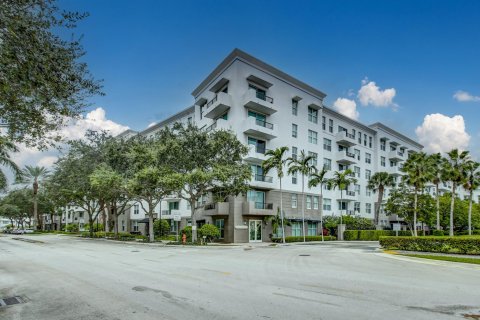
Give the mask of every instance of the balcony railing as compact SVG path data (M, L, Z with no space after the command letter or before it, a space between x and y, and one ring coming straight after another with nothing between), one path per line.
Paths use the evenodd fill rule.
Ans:
M268 102L273 104L273 100L274 101L272 97L267 96L264 92L260 91L256 91L256 96L257 98Z
M355 139L355 136L354 135L349 133L345 131L345 136L351 139Z
M208 109L211 105L217 101L218 97L218 95L215 95L215 97L211 99L208 103L205 104L205 108Z
M254 207L255 205L255 209L260 209L273 210L273 204L271 203L255 202Z
M355 191L351 191L347 190L346 193L347 196L355 196Z
M170 210L162 210L161 213L162 216L167 216L171 214Z
M272 129L273 131L274 126L273 124L259 119L256 119L256 125L267 128L268 129Z
M256 153L264 154L268 151L271 150L261 146L255 145L252 144L253 148L254 149Z
M259 181L264 182L271 183L273 182L273 178L270 176L268 176L256 174L254 176L255 181Z
M209 132L213 130L217 127L217 123L215 120L215 122L204 130L207 132Z

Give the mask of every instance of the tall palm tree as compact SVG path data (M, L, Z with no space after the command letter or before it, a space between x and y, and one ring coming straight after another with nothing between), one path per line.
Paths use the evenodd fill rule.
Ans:
M390 187L395 187L395 182L394 177L390 174L386 172L378 172L373 175L370 178L367 185L367 188L375 192L379 191L378 192L378 196L377 205L375 209L375 213L374 220L376 226L380 225L379 224L379 220L380 208L382 204L385 188Z
M403 177L403 181L414 189L414 207L413 226L414 236L417 237L417 221L418 193L424 189L426 183L431 180L428 158L425 152L418 152L410 155L403 165L401 169L405 174Z
M322 170L311 173L309 182L308 184L309 188L313 187L320 186L320 221L321 233L322 241L324 241L323 230L323 186L327 184L328 182L328 178L327 180L326 175L328 171L324 166Z
M33 166L29 166L27 164L23 170L22 168L18 182L24 184L31 184L33 188L33 194L34 216L34 223L33 225L34 229L37 229L39 225L38 222L38 201L37 197L38 195L39 183L48 177L49 171L45 167Z
M305 194L304 190L305 184L305 176L309 176L313 172L315 171L315 167L312 163L314 157L310 155L306 155L304 150L302 150L299 157L295 159L290 157L288 160L288 175L298 173L302 174L302 228L303 242L306 242L305 235Z
M472 204L473 194L476 189L480 186L480 171L477 170L480 166L480 163L472 161L466 165L465 171L466 175L466 180L463 186L465 190L469 192L469 200L468 223L468 234L471 235L472 231L471 225L472 211Z
M449 236L454 236L454 225L453 221L454 211L454 204L457 187L463 185L466 179L465 173L465 169L468 164L472 162L468 151L459 151L458 149L454 149L447 153L447 160L445 166L445 172L446 180L452 183L451 195L450 218L450 225Z
M340 203L343 203L343 191L346 191L351 184L355 184L358 180L352 177L353 173L353 171L349 169L346 169L346 170L338 172L338 171L334 172L334 174L333 178L329 179L328 183L331 188L333 189L338 188L340 191ZM343 211L341 208L340 212L341 224L343 224L342 211Z
M429 156L432 182L435 186L436 194L436 229L440 231L440 205L439 198L440 200L439 189L439 184L444 180L445 176L444 168L445 166L445 160L440 153L436 153Z
M269 150L264 154L270 157L262 162L262 167L265 172L265 176L270 170L275 169L279 180L280 192L280 215L282 235L282 242L285 243L285 235L284 220L283 203L282 180L284 173L284 167L287 161L284 157L289 148L285 146L273 150Z
M0 137L0 165L8 168L12 170L14 174L18 177L20 170L16 164L12 161L10 154L19 151L15 144L8 140L4 137ZM5 173L0 169L0 190L5 190L8 184L8 182Z

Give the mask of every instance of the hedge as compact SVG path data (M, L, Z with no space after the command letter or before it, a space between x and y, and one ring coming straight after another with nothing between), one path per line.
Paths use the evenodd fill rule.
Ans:
M466 254L476 255L480 254L480 236L462 237L437 237L433 236L431 237L381 237L379 241L381 246L386 249L395 250L417 251L426 252L451 253Z
M380 237L385 236L395 236L397 231L387 230L345 230L344 233L344 240L349 241L378 241ZM411 236L411 231L398 231L398 236Z
M106 238L104 237L111 238L122 241L132 241L136 239L136 236L131 234L127 232L119 232L117 237L114 236L116 235L112 232L107 232L106 235L105 235L105 232L101 231L97 232L93 232L93 238ZM80 237L90 237L90 233L88 232L82 232Z
M298 242L303 242L303 236L288 236L284 238L287 243ZM306 242L315 241L321 241L323 237L319 236L306 236L305 239ZM332 236L324 236L324 241L329 241L336 240L336 237ZM282 238L272 238L272 241L278 243L282 243Z

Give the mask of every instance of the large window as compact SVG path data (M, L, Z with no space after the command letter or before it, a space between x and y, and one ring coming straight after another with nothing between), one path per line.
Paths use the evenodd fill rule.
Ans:
M317 144L318 141L318 137L317 132L310 130L308 130L308 142L310 143Z
M354 186L354 190L356 195L360 195L361 190L361 186L359 184L355 184Z
M326 130L326 117L324 116L322 116L322 130Z
M362 142L362 134L360 131L358 134L358 143L361 144Z
M387 166L386 165L386 158L382 156L381 155L380 161L380 165L383 167Z
M247 195L247 201L256 203L255 204L255 208L258 209L264 209L265 207L265 193L264 191L252 190L248 190Z
M315 108L308 107L308 121L315 123L318 123L318 110L314 109Z
M314 196L313 199L313 208L314 210L318 210L319 208L319 198L318 196Z
M371 214L371 213L372 209L371 211L372 206L371 203L366 203L365 206L365 210L367 214Z
M367 188L369 187L367 185L365 188L365 195L367 196L371 196L371 191L372 193L371 189Z
M323 210L327 211L331 211L331 199L325 198L323 200Z
M291 194L291 208L297 208L298 204L298 195L296 194Z
M301 230L301 223L299 222L292 222L292 236L300 236L302 235Z
M255 152L258 153L264 154L266 151L266 142L262 140L257 139L252 137L248 137L248 145L253 145L255 148Z
M331 151L332 145L331 147L332 143L330 139L328 139L324 138L323 141L323 149L329 151Z
M306 209L312 209L312 196L308 195L306 197Z
M369 153L365 153L365 162L369 164L371 163L371 154Z
M297 124L292 124L292 137L296 138L298 134L298 128Z
M360 202L355 202L354 205L354 213L360 213Z
M299 173L295 172L293 173L292 174L292 184L297 184L298 178L298 174Z
M296 117L298 110L298 101L294 99L292 99L292 115L295 115Z
M139 205L137 204L135 204L133 208L134 209L133 212L134 215L138 215L139 213Z
M356 149L354 149L354 153L356 158L358 159L356 160L360 160L361 156L360 158L360 150Z
M331 133L333 133L333 128L334 124L332 119L329 119L329 130L327 130Z
M315 222L308 222L308 231L307 235L311 236L315 236L317 233L317 223Z
M383 151L387 150L386 149L386 141L382 139L381 141L380 139L380 149Z
M365 172L365 177L368 181L371 177L371 170L366 169Z
M360 178L361 173L360 170L361 170L360 167L355 166L354 169L355 176L358 178Z
M225 220L223 219L216 219L215 222L215 226L219 229L220 233L220 239L223 239L224 237L224 230Z
M324 158L323 161L323 168L327 170L331 170L332 169L331 160L332 159Z
M314 152L310 152L309 150L308 155L311 156L312 156L311 164L315 166L317 166L318 162L318 154Z
M298 150L297 152L297 147L292 147L292 159L296 159L295 160L297 159L297 154Z

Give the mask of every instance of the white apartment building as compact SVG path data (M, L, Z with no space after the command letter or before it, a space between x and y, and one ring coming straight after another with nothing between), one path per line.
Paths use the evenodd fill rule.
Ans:
M373 219L377 195L367 189L368 178L376 172L385 171L399 177L401 164L407 159L409 153L421 151L423 147L415 141L381 123L366 125L345 116L324 105L325 93L306 84L242 51L235 48L199 85L192 93L195 101L194 105L167 119L139 133L148 136L176 122L189 123L193 122L206 130L228 129L234 132L239 140L250 147L245 160L252 168L251 188L245 196L231 197L227 203L212 203L210 198L204 199L196 215L197 224L212 223L218 226L226 242L249 242L270 241L271 227L263 222L265 216L277 215L279 204L279 184L275 172L265 174L261 166L266 150L289 146L289 156L297 157L302 150L315 157L314 164L319 168L323 166L331 170L330 175L335 171L351 169L358 181L340 196L340 190L323 190L323 203L324 215L337 215L344 214L359 215ZM284 214L293 223L286 230L287 235L302 235L301 211L302 191L301 176L289 176L285 175L282 182ZM305 235L320 235L319 225L320 215L319 188L305 188ZM158 211L168 218L172 202L183 218L182 227L190 217L190 211L185 201L175 198L164 200ZM383 213L380 218L383 225L389 225L389 220ZM126 137L137 133L130 130L120 135ZM144 215L140 215L138 219L145 219Z

